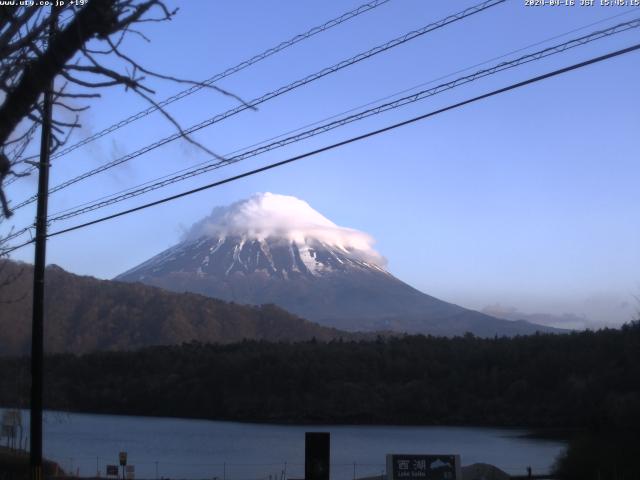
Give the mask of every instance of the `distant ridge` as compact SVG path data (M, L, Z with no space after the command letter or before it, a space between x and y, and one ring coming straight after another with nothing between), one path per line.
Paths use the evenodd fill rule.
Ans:
M352 335L311 323L272 305L256 307L233 304L191 293L179 294L140 284L130 284L71 274L52 264L46 270L45 329L45 349L49 352L65 352L82 353L103 350L129 350L152 345L174 345L193 341L219 343L229 343L249 339L275 341L301 341L313 339L324 341L336 338L356 338ZM0 290L0 354L26 354L30 351L31 295L33 269L31 265L0 259L0 285L3 278L16 278Z

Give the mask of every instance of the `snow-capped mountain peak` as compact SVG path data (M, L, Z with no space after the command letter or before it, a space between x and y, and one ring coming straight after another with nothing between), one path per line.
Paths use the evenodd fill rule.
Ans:
M365 233L337 225L316 211L307 203L294 197L266 193L258 194L229 206L214 209L211 215L192 226L181 242L117 277L121 281L140 282L179 292L189 291L229 301L256 305L272 303L312 321L349 330L390 330L439 334L461 334L466 331L491 336L508 332L534 331L532 326L499 320L426 295L401 281L385 270L383 257L373 248L373 238Z
M370 270L386 274L385 269L378 264L365 260L359 252L321 242L316 239L306 236L303 243L279 237L270 237L259 239L246 235L216 237L202 236L196 240L186 240L154 257L140 265L124 273L123 277L144 281L147 277L160 275L171 272L194 273L201 277L227 277L231 275L246 275L261 273L267 276L288 279L300 276L316 276L348 271L353 269Z
M254 241L271 244L275 241L295 244L307 259L312 255L312 251L321 245L346 256L379 266L384 268L385 260L373 247L374 240L370 235L354 229L338 226L314 209L306 202L295 197L270 193L256 194L247 199L235 203L227 207L218 207L207 217L193 225L184 237L184 241L198 241L204 238L213 238L217 240L231 238L238 239L243 243Z

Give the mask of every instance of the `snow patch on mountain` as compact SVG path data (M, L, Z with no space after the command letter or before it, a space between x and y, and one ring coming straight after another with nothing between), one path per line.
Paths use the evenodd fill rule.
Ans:
M333 247L348 255L383 268L387 261L373 248L374 240L370 235L354 229L343 227L337 225L315 210L306 202L295 197L266 192L255 194L249 198L225 207L216 207L209 216L193 225L182 240L187 242L196 241L205 237L221 239L228 237L240 237L244 241L257 240L261 242L267 239L278 239L295 243L299 248L303 262L312 272L318 268L318 263L313 254L313 246L319 243Z

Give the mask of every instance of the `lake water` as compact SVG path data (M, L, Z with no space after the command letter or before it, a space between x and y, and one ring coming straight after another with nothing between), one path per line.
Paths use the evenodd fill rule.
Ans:
M45 456L56 461L64 468L82 475L95 475L98 469L104 477L106 464L118 464L118 451L128 451L128 463L134 465L136 478L204 479L237 480L261 479L302 478L304 469L304 432L309 431L326 431L331 433L331 477L335 480L351 480L355 477L380 475L385 468L385 454L390 453L444 453L461 454L462 466L478 462L491 463L512 474L524 474L529 464L535 472L547 472L556 457L566 446L562 442L521 437L527 430L493 428L400 426L288 426L182 419L45 412L44 447ZM28 433L28 411L23 415Z

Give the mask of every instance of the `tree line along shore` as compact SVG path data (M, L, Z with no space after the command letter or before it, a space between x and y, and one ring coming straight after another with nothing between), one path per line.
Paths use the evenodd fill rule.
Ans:
M472 425L525 427L559 435L568 441L568 449L556 462L554 472L560 479L598 480L640 478L640 441L640 322L632 322L619 329L485 339L469 335L452 338L413 336L382 338L372 341L311 341L294 343L251 341L222 345L191 342L177 346L155 346L133 351L107 351L85 354L55 354L46 356L45 408L78 412L282 423ZM29 358L0 356L0 406L27 408L29 395Z
M410 424L521 426L545 428L585 428L593 430L636 430L640 424L640 323L635 322L618 329L579 332L564 335L544 334L507 338L482 339L469 335L449 339L417 335L371 341L345 341L286 343L247 341L226 345L191 343L175 346L160 346L131 351L90 353L85 355L59 354L46 356L45 407L49 409L98 413L163 416L277 423ZM0 357L0 406L26 407L29 396L29 365L27 357Z

